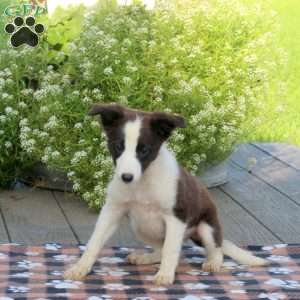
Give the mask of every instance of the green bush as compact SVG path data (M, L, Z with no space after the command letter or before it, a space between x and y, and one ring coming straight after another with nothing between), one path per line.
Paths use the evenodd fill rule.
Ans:
M20 135L16 137L25 153L36 160L40 160L52 167L66 171L74 184L74 191L78 192L91 207L100 208L103 202L106 186L112 172L112 163L107 151L105 138L97 121L86 114L91 104L95 102L116 102L139 109L168 111L182 114L188 120L188 127L175 133L171 140L170 145L180 161L193 173L198 173L200 163L220 161L228 156L245 131L244 125L246 120L255 116L267 91L271 72L275 70L277 65L268 46L272 39L270 31L274 20L257 7L246 7L233 0L201 2L191 1L168 1L168 7L160 5L154 11L150 11L139 5L120 7L113 3L100 2L98 9L90 12L86 15L80 36L64 48L68 59L58 69L50 67L45 71L39 73L39 88L34 92L31 101L35 107L35 113L20 120Z
M20 51L4 47L0 48L0 140L0 186L6 187L17 177L22 173L23 169L29 166L33 163L32 153L28 147L28 151L24 151L21 146L20 141L22 134L20 130L20 121L30 117L36 114L39 105L33 101L33 93L38 83L39 77L44 75L47 68L46 56L45 51L42 47L38 49L25 48ZM27 140L28 145L36 142L32 140Z

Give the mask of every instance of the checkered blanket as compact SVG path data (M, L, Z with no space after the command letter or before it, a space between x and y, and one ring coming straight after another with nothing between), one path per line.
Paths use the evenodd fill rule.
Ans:
M118 247L103 250L93 269L84 282L63 280L62 275L68 264L73 263L84 249L84 246L65 246L50 243L43 246L34 246L26 247L15 244L0 245L0 300L23 299L55 300L74 299L103 300L120 299L151 300L169 299L192 300L223 300L264 299L274 300L289 299L300 300L300 245L293 245L253 246L248 248L258 255L266 258L271 262L270 266L251 268L237 264L228 258L225 259L224 270L215 274L206 273L201 271L201 264L204 258L199 247L184 247L181 261L177 271L176 282L171 286L154 286L152 279L159 265L136 266L129 265L125 258L134 249Z

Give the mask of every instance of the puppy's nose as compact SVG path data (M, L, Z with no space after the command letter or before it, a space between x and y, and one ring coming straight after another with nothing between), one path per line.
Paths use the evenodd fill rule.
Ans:
M123 173L121 176L122 180L126 183L128 183L132 181L133 179L133 175L129 173Z

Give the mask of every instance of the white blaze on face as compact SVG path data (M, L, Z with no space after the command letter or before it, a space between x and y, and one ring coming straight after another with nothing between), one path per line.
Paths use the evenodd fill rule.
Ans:
M128 121L125 125L123 130L124 132L124 142L125 148L122 154L116 161L116 173L121 180L123 174L133 174L133 181L138 181L141 176L142 172L142 168L140 163L136 156L136 149L138 142L142 120L138 118L133 121Z

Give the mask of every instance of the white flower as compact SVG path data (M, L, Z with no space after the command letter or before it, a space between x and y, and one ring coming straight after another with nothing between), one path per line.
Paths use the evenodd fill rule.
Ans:
M112 67L106 67L103 72L105 76L106 74L108 76L113 74L113 70Z
M12 107L6 107L5 109L5 113L8 115L13 113L13 111Z
M3 99L5 99L9 97L9 94L5 93L3 93L2 96Z
M77 90L76 90L72 92L72 95L77 96L81 95L79 94L81 93Z
M127 71L131 72L132 73L136 72L138 69L136 66L128 65L126 67Z
M26 108L27 106L28 105L24 102L22 101L18 103L18 106L21 108Z
M158 85L155 85L153 89L154 93L159 94L160 94L164 91L162 87Z
M79 122L78 124L77 122L74 126L74 128L79 129L80 129L84 126L81 125L83 124Z
M72 177L76 174L75 173L74 171L71 171L67 173L67 176L71 178Z
M192 77L190 81L191 86L194 87L198 86L200 83L199 79L196 77Z
M124 76L122 80L123 80L124 83L128 85L131 84L132 81L130 77Z
M49 156L47 155L43 155L41 159L43 163L47 163L49 159Z
M40 108L40 112L45 113L47 113L49 110L50 109L46 106L41 106Z
M98 128L100 125L98 121L93 120L92 122L91 120L91 126L95 128Z
M60 152L59 151L55 151L52 153L52 157L55 158L56 158L60 156Z
M44 125L44 129L47 130L47 129L51 129L55 128L58 124L57 119L57 117L53 115L54 116L51 116L48 120L48 122Z
M164 68L164 64L160 62L159 61L156 65L156 67L159 71L160 70Z
M6 122L6 116L4 115L0 115L0 122L2 123Z
M49 136L50 135L46 132L43 132L43 131L39 133L39 137L41 138L45 138Z
M86 97L83 98L83 102L87 104L91 103L92 101L92 99L86 96Z
M6 148L11 148L12 147L12 143L10 141L6 141L5 144L4 144Z
M33 90L31 89L23 89L22 91L21 89L21 94L25 96L28 96L33 94Z
M74 183L73 186L73 190L75 191L79 191L80 189L80 184L78 183Z
M82 195L83 199L88 200L91 198L91 193L90 192L86 192Z

